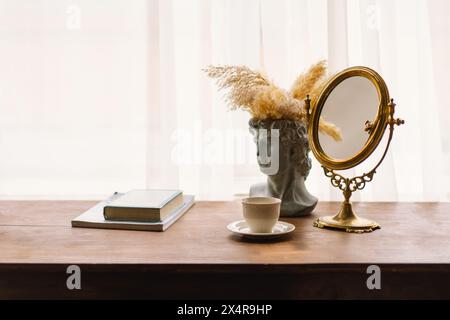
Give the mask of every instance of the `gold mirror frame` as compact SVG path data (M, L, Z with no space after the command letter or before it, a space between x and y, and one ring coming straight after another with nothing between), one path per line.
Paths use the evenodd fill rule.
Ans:
M353 211L350 199L353 192L364 189L366 183L372 181L374 174L384 159L389 148L395 125L404 124L403 120L394 118L395 104L389 96L389 92L383 78L376 72L370 68L358 66L345 69L330 79L320 94L317 102L313 102L312 109L309 97L305 101L306 105L309 137L311 150L317 159L322 165L325 175L331 179L331 184L343 191L344 199L340 210L336 215L318 218L314 223L315 228L328 228L360 233L365 232L370 232L381 227L376 222L358 217ZM319 123L323 107L331 92L342 82L349 78L357 76L368 78L376 88L379 98L379 103L377 115L373 123L368 127L369 137L362 149L352 157L342 160L329 157L323 150L319 140ZM345 170L356 166L368 158L375 150L381 141L388 126L389 126L389 135L385 150L380 160L372 170L357 177L347 178L335 172L335 170Z
M321 164L333 170L342 170L354 167L362 162L372 154L379 144L383 136L388 117L387 110L389 102L389 92L384 81L378 73L366 67L351 67L339 73L330 79L319 96L317 102L312 101L313 107L308 128L318 128L321 114L326 101L333 90L341 83L347 79L353 77L363 77L371 81L377 91L379 99L379 103L377 115L373 123L376 123L375 128L372 129L369 137L362 149L355 155L347 159L341 160L334 159L328 156L323 150L319 140L319 130L310 130L309 134L311 143L311 148L314 154Z

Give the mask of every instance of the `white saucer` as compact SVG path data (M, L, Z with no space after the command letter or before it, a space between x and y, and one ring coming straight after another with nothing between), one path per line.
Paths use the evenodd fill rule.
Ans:
M255 233L251 231L245 220L241 220L228 224L227 229L233 233L249 238L258 239L266 239L279 237L289 233L295 230L295 226L289 223L281 221L278 221L273 228L272 232L268 233Z

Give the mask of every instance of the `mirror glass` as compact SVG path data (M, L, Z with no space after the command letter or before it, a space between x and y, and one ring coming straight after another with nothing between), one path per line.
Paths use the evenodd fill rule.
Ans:
M370 125L374 123L377 115L380 102L377 90L375 86L369 79L359 76L353 76L344 80L335 87L329 95L323 106L321 116L325 121L330 122L337 126L342 131L342 140L336 141L327 135L319 133L319 142L325 154L334 159L341 160L350 158L357 154L365 145L370 135Z

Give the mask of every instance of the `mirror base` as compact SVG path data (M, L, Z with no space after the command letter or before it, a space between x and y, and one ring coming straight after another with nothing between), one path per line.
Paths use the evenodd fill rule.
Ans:
M381 228L379 224L373 221L366 219L358 217L353 211L351 203L344 201L338 214L334 216L327 216L318 218L314 223L314 227L323 228L335 229L353 233L360 233L371 232L375 230Z

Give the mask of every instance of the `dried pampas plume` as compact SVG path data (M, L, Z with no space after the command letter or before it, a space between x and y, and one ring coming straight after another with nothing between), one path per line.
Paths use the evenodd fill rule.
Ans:
M262 73L254 71L244 66L210 66L204 70L208 76L215 79L217 84L220 89L229 89L229 92L227 96L227 100L229 104L233 109L240 108L251 108L253 102L258 91L265 87L271 86L271 84Z
M307 72L300 75L296 80L293 85L291 89L291 94L295 99L304 100L308 94L312 96L311 94L317 85L319 83L323 80L326 75L326 62L327 61L323 60L311 66Z
M232 109L242 109L247 111L251 114L253 118L260 120L265 119L282 119L306 122L306 113L304 100L309 93L312 102L316 100L326 83L326 61L320 61L309 68L308 71L298 77L289 92L278 87L270 81L260 72L254 71L244 66L210 66L204 70L208 76L216 80L219 89L226 90L226 100ZM340 130L336 126L321 119L319 125L320 131L330 136L337 141L342 140L342 135Z

